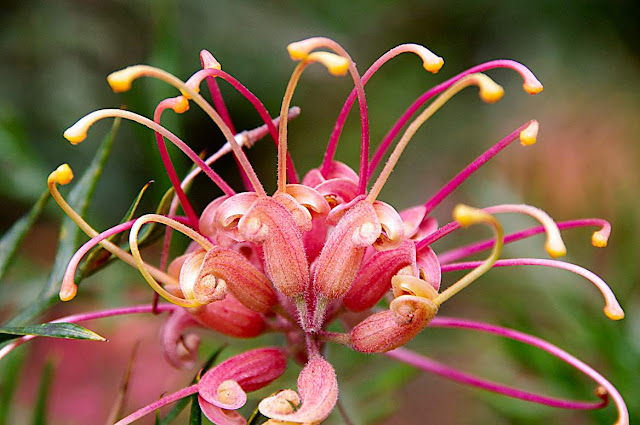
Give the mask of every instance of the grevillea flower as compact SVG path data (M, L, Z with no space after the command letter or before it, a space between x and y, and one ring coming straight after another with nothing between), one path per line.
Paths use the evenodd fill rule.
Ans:
M271 424L319 424L331 413L339 398L337 374L324 352L328 343L342 344L362 353L379 353L450 379L534 403L570 409L594 409L614 400L618 413L617 425L629 424L626 405L614 386L587 365L542 339L485 323L436 316L440 306L494 267L535 265L563 269L582 276L595 285L605 298L604 314L614 321L625 316L613 293L602 279L580 266L554 259L534 258L501 259L503 244L545 232L547 253L555 259L567 253L560 231L580 227L597 227L591 242L598 247L606 247L611 225L600 218L555 222L546 212L528 205L497 205L480 208L458 205L453 212L453 221L440 227L430 213L474 172L517 139L525 146L535 144L539 125L533 120L523 124L482 154L424 202L401 212L377 198L415 132L456 93L475 85L483 102L498 102L505 90L482 72L495 68L508 68L520 74L525 92L537 95L543 87L530 70L516 61L497 60L478 65L453 77L422 94L397 121L371 157L369 150L369 125L364 86L385 62L402 53L417 54L427 72L439 72L444 60L418 44L403 44L383 54L362 76L348 53L332 39L316 37L289 44L288 52L297 63L284 95L279 118L273 119L259 100L243 85L224 70L208 51L201 52L202 68L185 81L159 69L139 64L111 74L107 80L115 92L129 91L135 79L152 76L178 89L179 96L159 102L152 120L126 110L102 109L83 117L63 134L74 145L85 140L89 128L102 118L119 117L140 123L155 132L157 145L176 194L169 215L149 214L99 233L70 208L57 188L72 181L72 171L66 163L49 175L49 189L62 208L91 238L71 260L59 295L66 302L76 296L75 271L80 259L97 244L136 268L155 291L170 303L80 315L67 320L85 320L110 315L147 312L153 309L171 312L161 339L168 361L178 368L190 368L196 363L199 337L184 333L188 327L204 327L235 338L253 338L267 331L283 333L287 344L281 348L260 348L232 357L204 374L198 383L165 397L119 421L124 425L168 403L197 392L203 412L216 424L243 424L247 421L236 410L246 403L246 393L268 385L284 372L289 358L303 366L296 389L278 389L256 406ZM510 338L542 349L582 371L597 384L598 401L574 401L533 394L458 371L401 347L428 327L466 328ZM316 62L336 76L349 74L354 86L337 118L323 161L300 180L288 152L287 122L300 112L291 106L292 95L305 69ZM201 108L223 132L228 143L212 156L203 160L184 142L160 124L164 110L170 109L181 115L194 103ZM237 134L219 91L217 82L223 79L249 100L265 123L261 128ZM268 194L243 151L268 133L277 145L277 191ZM360 110L361 154L358 172L334 158L341 132L356 99ZM154 267L143 260L138 243L139 230L149 222L167 225L161 265ZM490 227L495 237L438 254L430 245L459 229L478 224ZM221 191L198 216L183 190L199 172L204 172ZM219 157L232 151L247 187L237 193L210 167ZM198 169L181 180L173 168L165 144L168 139L192 160ZM540 226L505 235L497 216L506 213L525 214L537 221ZM186 253L168 262L169 239L174 229L194 240ZM128 229L130 252L108 241L108 237ZM442 273L469 269L468 274L442 289ZM491 251L484 261L455 262L485 249ZM205 79L210 90L213 106L199 92ZM393 144L393 149L376 179L374 172ZM345 331L331 333L326 327L337 321ZM176 215L180 205L185 215ZM9 350L27 338L14 342Z

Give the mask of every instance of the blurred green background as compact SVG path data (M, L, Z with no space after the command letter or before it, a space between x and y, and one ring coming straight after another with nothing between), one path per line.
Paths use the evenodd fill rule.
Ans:
M528 119L541 121L539 144L525 149L514 145L490 163L434 212L441 224L449 221L452 206L460 201L479 206L522 202L542 207L558 220L598 216L612 221L613 235L606 250L590 247L588 230L567 231L568 260L585 266L610 282L628 315L622 322L612 323L602 314L599 293L585 281L564 272L526 268L494 270L442 309L442 314L480 319L525 330L557 344L598 369L617 386L629 405L632 422L640 421L640 300L638 293L640 228L638 190L640 182L639 114L640 62L640 3L633 1L600 2L584 0L554 1L325 1L321 2L166 0L154 1L3 1L0 22L0 223L3 232L35 202L45 188L47 173L65 161L80 173L88 164L111 124L101 123L92 129L86 142L74 148L61 137L62 131L91 110L122 105L149 117L158 101L176 92L156 81L137 81L131 93L113 95L104 78L111 72L137 62L159 66L185 79L199 68L198 51L208 48L227 70L252 90L275 116L293 65L284 48L290 42L316 35L332 36L350 52L362 72L383 52L404 41L423 44L446 60L443 69L435 76L424 72L415 56L403 55L384 67L367 86L374 147L406 107L426 89L478 63L500 57L518 60L530 67L546 87L543 93L532 98L521 90L521 79L512 71L498 70L488 73L507 89L505 98L495 106L481 103L472 89L456 97L419 131L380 197L400 209L420 203L481 152ZM566 412L512 401L418 373L381 358L370 358L335 349L329 353L337 368L345 404L356 423L414 424L429 423L520 424L557 423L589 424L614 422L614 408L596 412ZM428 330L411 344L414 349L491 378L566 397L591 398L593 385L570 369L533 350L493 338L461 332ZM168 186L150 131L124 122L87 216L98 229L117 223L140 188L150 179L156 180L143 204L151 210ZM292 102L303 110L290 127L290 151L301 174L320 163L334 120L352 84L348 78L333 78L318 66L305 73ZM37 294L54 259L60 211L52 202L32 231L0 286L0 319L9 318ZM78 301L52 312L51 316L101 305L121 305L149 299L141 278L122 265L91 278ZM190 112L163 122L197 151L214 151L223 141L219 132L194 106ZM249 129L261 124L256 113L246 101L221 82L221 87L237 129ZM275 183L275 149L268 139L251 148L249 157L270 191ZM359 153L359 119L353 113L342 136L337 158L357 168ZM507 256L544 256L541 237L509 246ZM202 178L191 191L198 210L220 193ZM436 252L485 236L484 232L458 233L435 246ZM42 355L30 353L22 373L26 384L40 371ZM234 163L226 158L215 169L239 188ZM504 224L511 231L532 225L530 219L508 216ZM28 408L31 395L25 390L16 405L20 419ZM50 423L73 423L53 406ZM172 151L179 173L190 166L179 153ZM120 352L126 361L131 346ZM112 374L120 376L123 362ZM151 400L167 389L159 388Z

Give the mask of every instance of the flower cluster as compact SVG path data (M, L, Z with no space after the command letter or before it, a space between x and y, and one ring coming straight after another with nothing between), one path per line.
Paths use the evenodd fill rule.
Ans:
M368 116L364 86L381 66L400 53L414 53L428 72L439 72L444 60L420 45L403 44L385 53L361 76L349 54L332 39L317 37L289 44L288 52L297 63L287 87L278 118L273 119L259 100L244 86L224 70L208 51L201 52L202 68L184 82L163 70L139 64L111 74L107 80L115 92L127 91L138 77L154 77L178 89L181 95L159 102L152 120L126 110L104 109L85 116L63 134L73 144L82 142L94 122L113 116L135 121L154 131L159 150L176 194L168 214L148 214L99 233L81 218L65 201L56 186L69 183L74 175L66 163L49 175L50 192L63 209L92 239L79 249L67 268L59 298L68 302L76 295L75 270L83 256L98 244L138 270L153 289L169 303L81 315L72 320L85 320L109 315L169 310L161 340L169 363L181 369L195 366L200 336L184 332L190 327L204 327L236 338L252 338L269 331L283 334L284 347L257 348L229 359L207 371L197 383L145 407L118 422L123 425L179 398L197 393L201 409L210 420L219 425L247 423L237 410L246 403L247 393L269 385L284 372L290 359L302 365L297 390L281 390L259 402L258 409L273 424L319 424L332 412L339 398L336 371L323 354L327 343L342 344L362 353L379 353L454 380L527 401L571 409L601 408L611 398L618 409L618 424L629 424L626 407L618 391L593 369L562 350L538 338L489 324L453 318L436 317L440 306L492 268L525 265L553 267L575 272L593 283L605 298L605 314L615 321L625 316L611 290L602 279L582 267L553 259L529 258L501 259L503 244L545 232L547 254L556 259L567 252L559 231L572 228L594 226L592 245L604 247L611 231L608 222L596 218L556 223L546 212L532 206L507 204L478 209L459 204L453 211L453 221L440 227L430 213L481 166L517 139L525 146L536 143L538 122L528 121L482 154L422 204L400 211L377 198L410 140L423 123L459 91L475 85L483 102L498 102L505 91L483 72L495 68L508 68L520 74L525 92L537 95L544 87L524 65L510 60L496 60L473 67L425 92L400 118L370 157ZM401 347L429 326L473 329L517 340L546 351L581 370L598 384L598 401L572 401L538 395L488 381L448 367ZM301 112L290 104L297 84L306 67L317 62L334 75L350 75L355 85L339 115L321 165L299 179L287 149L287 124ZM194 103L204 110L220 129L228 142L220 151L205 160L160 123L167 108L181 115ZM243 151L269 133L278 150L277 191L268 195ZM222 78L250 101L266 124L254 130L236 133L216 83ZM355 100L359 105L361 129L361 158L358 172L333 158L341 132ZM457 229L477 224L489 226L495 237L436 255L430 245ZM139 245L139 231L150 222L167 225L161 263L158 268L143 261ZM189 203L184 188L202 171L223 191L198 215ZM210 167L219 157L232 151L247 188L237 193ZM525 214L539 222L539 226L506 235L496 215L505 213ZM199 167L181 180L174 169L165 145L167 139L183 152ZM170 232L179 231L193 240L185 253L169 262ZM444 290L440 285L443 272L471 270ZM110 236L129 230L129 251L109 241ZM370 179L407 122L407 126L376 179ZM455 262L483 250L491 251L484 261ZM204 80L209 85L213 106L199 92ZM337 321L345 331L331 333L326 327ZM181 206L184 216L176 214Z

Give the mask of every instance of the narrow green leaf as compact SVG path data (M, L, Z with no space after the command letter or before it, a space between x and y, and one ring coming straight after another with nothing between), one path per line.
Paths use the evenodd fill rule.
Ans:
M247 422L247 425L257 425L262 424L268 420L268 418L264 416L259 412L258 407L256 407L252 414L249 418Z
M35 425L46 425L47 421L47 407L54 366L49 360L45 365L41 377L40 386L38 392L38 396L34 410L34 414L32 424Z
M40 215L50 196L48 189L32 207L30 211L13 224L11 228L4 234L0 240L0 281L4 275L20 244L34 223Z
M58 291L67 265L77 248L82 232L70 218L66 217L62 222L58 248L52 269L47 282L42 289L38 297L16 316L7 323L14 325L20 325L28 322L48 308L58 302ZM103 141L99 150L87 169L70 192L67 201L80 215L84 216L88 208L90 200L108 157L121 121L117 118L114 122L110 131Z
M201 369L192 382L192 384L198 382L202 373L208 371L215 363L222 352L228 345L225 343L215 350L203 365Z
M167 415L157 421L157 425L167 425L171 424L173 420L175 420L180 413L186 408L190 401L190 397L185 397L176 402L171 410L167 414Z
M189 425L201 425L202 421L202 412L198 400L198 394L195 394L190 397L191 401L191 409L190 414Z
M0 343L27 335L31 335L56 338L101 341L106 341L106 339L94 332L90 330L73 323L44 323L44 324L24 326L20 327L12 327L4 326L0 327Z
M156 240L164 234L165 226L160 226L154 222L149 223L151 224L146 225L144 230L139 234L138 243L140 247L148 245ZM169 211L174 194L174 189L172 187L166 191L154 213L161 215L166 215Z
M117 259L111 253L99 245L90 252L77 274L76 279L81 280L92 275L107 265L111 261ZM142 198L153 181L150 181L142 188L130 206L127 212L119 223L121 224L131 220L135 214ZM111 236L108 240L116 245L120 245L126 232L121 232L121 233Z
M9 425L9 419L10 409L12 405L13 395L14 395L19 382L18 377L22 367L25 357L25 352L21 351L10 356L5 362L3 371L5 372L0 387L0 425Z
M132 220L142 199L147 190L154 182L153 179L145 184L136 197L133 202L130 206L127 212L120 222L123 223ZM122 242L124 233L120 233L111 237L110 239L114 244L118 245Z

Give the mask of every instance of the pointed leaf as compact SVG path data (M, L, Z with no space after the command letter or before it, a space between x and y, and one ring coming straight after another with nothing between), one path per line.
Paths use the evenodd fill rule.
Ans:
M8 323L12 325L24 324L41 313L47 308L58 302L58 291L67 265L76 250L82 232L71 219L67 217L62 222L60 230L60 238L55 260L47 282L42 289L37 299L31 303L15 317L11 319ZM89 203L112 147L114 139L119 127L120 119L115 119L110 132L104 139L99 150L87 169L71 190L67 199L68 203L83 217L86 213Z
M104 267L110 262L116 258L109 252L100 245L99 245L89 253L79 273L78 280L88 277ZM120 223L121 224L131 220L133 218L143 196L153 181L150 181L142 188L130 206ZM108 237L109 241L117 245L121 245L125 232L124 232Z
M161 226L154 222L152 222L146 226L140 234L138 241L139 246L142 247L148 245L164 235L165 226ZM169 188L163 196L157 208L155 213L159 215L166 215L169 211L174 194L174 188Z
M9 425L9 415L12 404L13 396L18 386L20 374L25 357L25 352L23 351L19 354L10 356L8 360L5 360L4 374L0 388L0 425Z
M32 422L33 425L46 425L47 421L47 406L49 398L49 394L53 372L53 365L49 360L45 365L41 377L40 386L38 392L38 398L34 410L34 414Z
M44 323L44 324L16 327L4 326L0 327L0 343L27 335L33 335L46 337L83 340L106 341L106 339L90 330L73 323Z
M247 422L247 425L258 425L262 424L268 420L268 418L260 413L260 412L257 406L249 418Z
M41 196L37 202L32 207L30 211L13 224L11 228L4 234L0 240L0 281L4 275L20 244L34 223L40 215L49 198L50 194L47 190Z
M189 425L201 425L202 421L202 412L198 400L198 396L199 395L195 394L190 397L191 399L191 410L190 414Z

